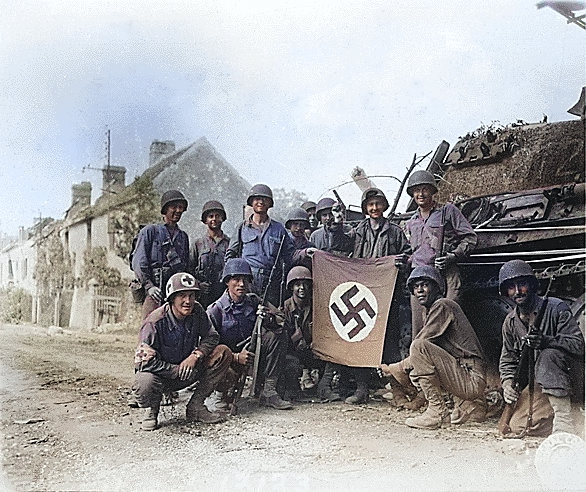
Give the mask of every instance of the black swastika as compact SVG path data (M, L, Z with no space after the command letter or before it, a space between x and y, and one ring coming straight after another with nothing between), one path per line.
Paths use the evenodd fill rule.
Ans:
M344 315L336 303L332 303L330 307L334 312L342 324L345 326L353 319L357 321L357 326L348 333L348 337L351 339L357 335L366 325L360 314L363 309L372 318L374 318L376 314L372 307L364 297L357 305L353 305L350 299L358 293L358 287L354 285L344 293L340 298L349 311Z

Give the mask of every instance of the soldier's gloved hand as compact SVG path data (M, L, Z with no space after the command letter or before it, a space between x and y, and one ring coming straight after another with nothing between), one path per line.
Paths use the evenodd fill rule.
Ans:
M541 332L529 332L523 339L526 344L533 349L539 349L544 348L544 338Z
M519 393L514 389L512 379L508 379L503 381L502 385L503 391L503 397L506 403L509 404L515 403L519 397Z
M199 285L201 294L209 294L211 285L209 282L200 282Z
M435 268L436 268L441 271L441 270L445 270L448 266L456 262L456 257L454 253L448 253L444 256L438 257L435 260Z
M163 298L161 289L160 288L156 286L152 286L148 291L148 295L152 297L155 301L161 303Z

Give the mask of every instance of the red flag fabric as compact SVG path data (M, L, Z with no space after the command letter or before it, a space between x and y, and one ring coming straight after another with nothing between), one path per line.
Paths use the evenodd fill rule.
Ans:
M318 250L313 256L312 264L313 282L313 334L312 351L320 359L348 366L359 367L377 367L381 362L387 321L398 272L393 257L387 257L367 259L354 259L334 255Z

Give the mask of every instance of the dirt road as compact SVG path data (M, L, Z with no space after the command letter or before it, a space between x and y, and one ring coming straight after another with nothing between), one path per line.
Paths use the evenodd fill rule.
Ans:
M461 491L480 490L543 490L533 464L535 451L542 439L500 440L495 435L496 420L435 431L413 430L402 425L409 412L397 410L384 401L356 407L341 403L321 404L297 404L293 410L283 411L260 408L254 400L245 402L239 415L222 424L187 424L183 419L188 392L181 392L178 404L163 408L161 429L148 433L140 430L138 423L142 411L126 406L126 395L133 375L132 358L136 334L111 331L105 333L73 332L29 326L0 325L3 348L0 352L1 396L0 402L3 466L0 488L7 490L230 490L246 491L367 490L387 491L396 490Z

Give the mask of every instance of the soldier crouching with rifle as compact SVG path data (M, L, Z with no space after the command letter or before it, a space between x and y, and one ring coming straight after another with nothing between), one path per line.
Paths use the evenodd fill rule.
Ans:
M506 405L498 430L504 435L511 433L520 436L549 434L551 422L548 416L547 399L553 410L553 432L575 432L570 412L571 408L570 394L583 395L583 373L573 379L571 367L583 371L585 346L584 337L570 309L562 300L551 297L541 297L537 295L538 281L530 265L521 260L512 260L502 266L499 273L499 286L501 295L507 295L516 307L505 318L502 329L503 343L499 366L504 398ZM527 401L521 393L525 385L529 396L529 405L521 404L521 400Z
M227 259L221 280L228 286L223 295L208 307L207 312L213 325L220 335L220 343L227 345L234 353L231 369L225 381L218 386L218 391L213 394L211 403L218 409L227 408L229 403L235 405L235 401L229 402L228 393L234 394L234 387L237 381L242 383L248 371L248 366L254 363L258 371L259 380L264 379L264 386L260 394L260 405L269 406L279 410L293 408L291 403L281 399L275 388L284 368L287 346L287 335L283 327L283 316L269 303L264 307L260 297L251 292L252 272L246 260L239 258ZM260 358L256 357L253 351L243 347L248 338L255 338L255 327L260 328L261 340L254 340L260 351ZM236 393L241 393L242 387L236 389ZM253 387L251 393L257 388Z

